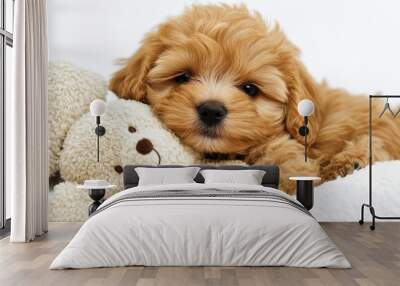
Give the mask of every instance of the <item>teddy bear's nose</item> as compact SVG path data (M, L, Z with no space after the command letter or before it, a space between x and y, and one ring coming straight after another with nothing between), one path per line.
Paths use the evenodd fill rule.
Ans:
M207 101L197 106L197 112L200 119L203 123L210 127L216 125L222 121L226 116L228 112L225 106L221 103L217 101Z
M161 163L161 158L160 154L154 147L152 143L149 139L145 138L139 140L136 145L136 149L138 152L139 153L143 155L146 155L153 151L155 152L158 158L158 165L162 164Z
M146 138L142 138L144 139L139 140L136 145L136 150L141 154L145 155L149 153L153 150L153 146L152 142L148 139Z

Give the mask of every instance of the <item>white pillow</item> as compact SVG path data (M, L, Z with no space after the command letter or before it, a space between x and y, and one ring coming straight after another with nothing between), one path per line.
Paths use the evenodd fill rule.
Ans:
M257 185L261 185L264 176L266 172L261 170L225 170L205 169L200 172L204 178L206 184L213 183L231 183L238 184Z
M177 184L191 183L195 183L194 179L198 173L200 169L199 167L193 167L171 168L154 168L138 167L134 169L138 175L139 179L138 186L154 185Z

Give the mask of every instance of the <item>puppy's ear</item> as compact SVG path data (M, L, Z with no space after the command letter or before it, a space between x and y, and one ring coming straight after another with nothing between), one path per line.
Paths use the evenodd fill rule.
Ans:
M109 88L118 96L127 99L131 99L146 102L147 77L148 73L161 53L164 49L157 32L154 32L147 35L143 41L141 46L138 51L129 58L123 61L123 68L116 72L110 80Z
M312 144L316 141L321 123L321 115L322 117L321 107L318 96L318 85L312 78L305 68L302 63L298 63L293 75L288 85L289 96L288 100L286 120L286 128L293 138L295 138L300 143L304 144L304 137L299 134L299 129L304 123L304 119L298 112L298 104L301 100L306 99L313 101L314 105L314 112L308 119L308 123L309 133L307 139L308 143Z

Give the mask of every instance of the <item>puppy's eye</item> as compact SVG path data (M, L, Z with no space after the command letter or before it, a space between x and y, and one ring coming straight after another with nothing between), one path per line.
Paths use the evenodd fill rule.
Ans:
M189 81L190 81L191 77L192 76L190 72L186 71L185 72L175 77L174 80L176 83L181 84L185 83Z
M240 89L248 95L252 97L253 97L257 96L260 92L259 88L255 85L251 83L246 83L242 85L241 84Z

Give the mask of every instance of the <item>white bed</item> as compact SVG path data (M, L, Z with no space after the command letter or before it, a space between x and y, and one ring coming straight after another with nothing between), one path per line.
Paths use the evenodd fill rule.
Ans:
M293 199L278 190L264 186L229 184L203 184L193 183L186 184L134 187L114 195L101 205L97 213L86 221L74 238L52 263L49 269L105 267L136 265L157 266L279 266L349 268L350 264L341 252L330 239L314 218ZM163 192L173 193L177 191L174 196L162 196ZM198 193L203 195L193 197L190 193ZM152 195L147 198L145 192ZM158 192L162 195L154 197ZM228 196L217 195L223 193Z

